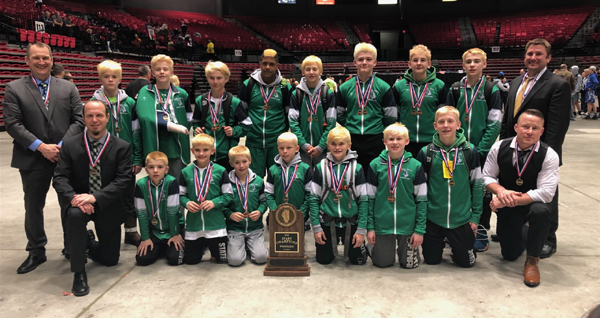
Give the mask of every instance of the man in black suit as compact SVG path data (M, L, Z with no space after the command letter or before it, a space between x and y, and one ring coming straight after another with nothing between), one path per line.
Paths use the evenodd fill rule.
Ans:
M113 266L117 264L120 256L121 225L127 217L123 195L130 195L129 183L132 177L131 150L130 144L109 133L106 128L109 118L109 109L100 101L88 101L84 107L83 114L86 131L66 139L60 152L53 185L60 197L70 204L66 207L67 218L66 227L71 258L71 271L75 273L72 291L75 296L83 296L89 293L85 268L87 249L92 260L106 266ZM95 228L99 241L95 241L93 230L86 231L87 224L90 220L95 222Z
M570 121L570 85L560 77L547 70L547 66L551 58L551 45L545 39L535 39L527 42L524 63L528 71L511 82L501 127L500 139L512 137L516 135L514 127L520 114L526 109L538 109L544 116L544 132L540 139L558 153L562 165L562 146ZM542 251L541 258L547 258L556 252L556 231L558 227L558 188L552 202L551 225L549 234Z
M45 248L47 238L44 229L44 219L43 210L63 139L81 132L83 128L81 113L81 101L74 83L50 76L53 63L51 48L45 43L34 43L27 46L25 60L31 71L31 75L8 83L6 87L4 103L4 120L7 131L14 140L11 166L19 170L23 184L25 212L25 230L28 241L26 249L29 253L28 258L17 268L17 273L22 274L32 271L40 264L46 261ZM65 225L63 217L63 230Z
M130 82L125 89L126 94L136 100L140 89L147 85L151 84L150 80L152 76L150 69L147 65L143 65L139 67L138 73L140 77Z

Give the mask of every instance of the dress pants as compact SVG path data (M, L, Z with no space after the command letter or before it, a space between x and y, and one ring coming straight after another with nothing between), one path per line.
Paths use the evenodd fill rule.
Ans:
M118 263L120 255L121 231L121 225L119 224L112 226L101 226L95 225L96 235L99 241L94 241L88 244L87 223L96 219L100 216L101 211L96 211L92 215L88 215L82 212L79 208L70 207L66 209L67 217L67 232L69 239L69 247L71 266L71 272L79 272L85 269L86 257L86 251L89 247L89 255L92 260L106 266L113 266Z
M383 133L378 134L370 135L351 134L352 150L356 151L358 155L357 161L362 167L366 171L369 166L371 161L375 158L379 156L381 152L385 149L385 145L383 143Z
M427 220L426 227L426 231L422 245L423 249L423 256L426 264L433 265L441 263L443 251L445 244L444 238L448 239L452 252L452 259L458 266L467 268L475 265L476 259L476 253L473 247L475 242L475 236L471 228L469 222L463 225L453 229L447 229Z
M550 218L550 227L548 235L544 243L553 247L557 249L557 243L556 232L558 228L559 222L559 210L558 212L559 207L558 203L559 191L557 187L554 197L550 204L551 205Z
M544 244L545 239L551 226L551 204L537 202L526 206L500 209L497 214L498 221L497 232L499 236L502 256L505 260L512 261L516 260L526 248L529 256L539 257ZM525 222L529 222L529 227L525 226Z

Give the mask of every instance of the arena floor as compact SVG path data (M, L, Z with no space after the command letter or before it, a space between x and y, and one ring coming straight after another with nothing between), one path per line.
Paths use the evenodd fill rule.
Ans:
M422 265L413 271L397 267L378 269L369 262L367 266L346 265L339 255L333 264L326 266L316 264L313 232L307 232L307 252L312 276L300 278L262 276L264 267L249 263L237 269L208 262L209 252L200 265L171 267L162 260L149 267L135 266L135 247L123 244L119 265L109 268L88 263L87 270L91 293L85 297L63 296L70 291L73 277L68 262L61 256L62 236L57 200L54 190L49 191L46 210L47 252L48 261L29 274L17 275L16 269L26 257L25 246L23 195L18 170L10 167L12 139L6 132L0 133L0 317L204 317L515 317L580 317L600 302L600 230L598 182L600 174L597 161L600 156L600 121L580 120L572 122L563 147L564 164L560 174L560 219L558 251L552 258L540 261L542 281L540 286L532 289L523 285L522 272L525 256L514 262L501 260L499 244L493 242L488 252L478 254L477 265L471 269L459 268L451 263L448 249L444 253L445 262L436 266Z

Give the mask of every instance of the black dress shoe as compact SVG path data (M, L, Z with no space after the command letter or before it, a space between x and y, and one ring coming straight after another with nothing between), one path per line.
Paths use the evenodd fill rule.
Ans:
M47 259L45 255L37 256L39 255L29 255L25 261L18 267L17 272L18 274L22 274L30 272L36 269L38 265L42 264L42 263L46 262Z
M540 255L540 259L543 259L551 257L555 252L556 254L556 248L552 246L545 244L542 249L542 251Z
M61 252L65 259L70 260L70 254L65 250L67 249L62 249L62 251Z
M78 297L88 295L90 290L87 281L87 275L84 269L83 271L74 273L74 278L72 290L73 295L78 296Z
M494 242L499 242L499 236L496 234L492 234L491 236L491 240Z

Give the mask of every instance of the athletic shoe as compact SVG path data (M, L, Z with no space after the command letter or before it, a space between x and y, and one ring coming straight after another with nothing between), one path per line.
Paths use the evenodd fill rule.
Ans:
M596 113L594 113L593 117L590 119L595 120L599 119L598 118L598 114Z
M478 252L484 252L488 250L489 246L489 241L487 231L482 225L478 225L476 238L475 240L474 249Z
M585 119L590 119L591 118L589 112L586 116L586 117L583 118Z

